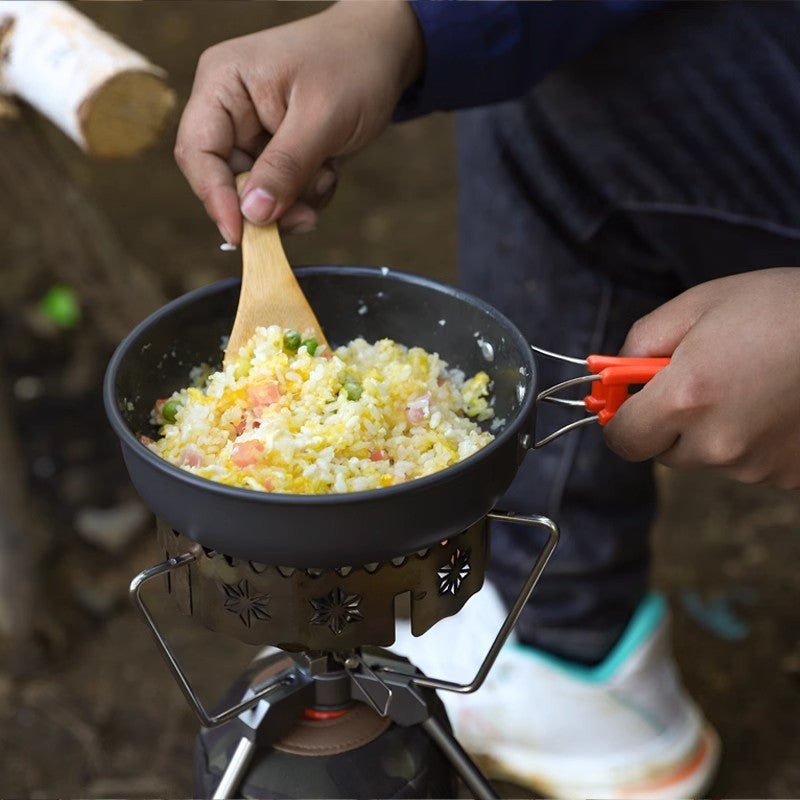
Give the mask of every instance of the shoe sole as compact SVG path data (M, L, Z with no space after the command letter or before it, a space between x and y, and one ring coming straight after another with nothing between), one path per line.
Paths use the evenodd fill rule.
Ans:
M688 798L702 796L709 788L716 774L721 754L721 745L718 733L706 722L697 742L688 755L679 762L659 771L658 775L642 781L599 787L595 784L568 784L554 781L545 775L517 770L506 766L516 760L515 755L498 752L493 755L485 753L472 753L472 758L490 780L506 781L533 791L538 797L571 798L613 798L617 800L665 800L669 798Z

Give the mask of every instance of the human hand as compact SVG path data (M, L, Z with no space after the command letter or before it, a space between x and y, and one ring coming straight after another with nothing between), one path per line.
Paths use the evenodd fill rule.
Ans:
M340 2L311 17L215 45L204 52L199 59L192 92L181 119L175 149L176 162L227 242L240 243L243 214L257 225L279 220L282 230L311 230L316 224L318 211L331 198L336 182L335 161L360 149L384 130L402 93L421 73L425 47L415 15L405 1ZM251 174L238 197L233 174L250 169Z
M603 431L608 445L622 457L635 462L652 458L668 466L680 468L708 468L737 480L785 488L800 488L800 268L781 268L749 272L708 282L690 289L636 322L627 336L621 356L671 356L671 362L638 393L625 402Z

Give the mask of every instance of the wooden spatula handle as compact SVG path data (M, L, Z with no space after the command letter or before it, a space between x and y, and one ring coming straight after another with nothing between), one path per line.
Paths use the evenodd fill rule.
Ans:
M321 344L327 343L318 320L305 297L284 254L276 223L263 226L255 225L244 219L242 249L242 285L238 309L225 354L226 364L231 357L235 357L239 350L255 332L256 327L276 324L282 327L298 331L304 338L311 337ZM237 177L237 184L240 189L248 175L244 174Z

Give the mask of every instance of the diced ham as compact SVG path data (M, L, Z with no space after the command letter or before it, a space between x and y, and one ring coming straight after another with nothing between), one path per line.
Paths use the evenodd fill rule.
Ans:
M430 392L425 393L408 401L405 411L405 415L408 422L413 425L416 425L430 417Z
M249 440L236 444L232 449L231 458L235 465L241 468L247 467L252 465L259 461L260 457L264 450L264 446L262 442L255 440Z
M265 408L277 402L281 395L279 385L275 381L271 381L261 384L255 384L248 386L247 390L249 403L253 410L257 415Z
M244 414L239 422L233 427L234 437L236 438L242 435L247 429L249 423L253 430L254 429L258 429L262 424L259 419L254 419L252 412L249 411ZM259 414L264 407L258 407L258 412Z
M262 484L266 491L271 492L274 490L274 486L273 482L269 479L265 479L262 483Z
M150 437L145 435L140 435L139 440L143 445L148 446L154 444L155 440Z
M189 444L183 450L181 456L181 464L185 466L196 467L204 466L205 460L204 456L202 453L196 446Z
M167 398L160 398L155 401L154 407L157 414L160 415L163 407L167 400Z
M371 461L375 462L382 461L387 459L387 455L385 451L381 449L376 448L371 451L369 455Z

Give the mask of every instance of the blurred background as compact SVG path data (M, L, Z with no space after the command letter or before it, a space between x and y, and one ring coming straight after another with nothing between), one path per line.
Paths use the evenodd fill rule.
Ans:
M143 317L178 294L239 272L239 254L219 251L220 237L173 162L172 149L179 112L188 96L198 55L212 43L319 11L319 4L298 3L196 2L81 2L80 10L167 71L178 102L164 137L146 153L123 161L90 158L44 118L25 107L17 119L0 119L0 180L0 253L2 260L0 374L0 795L10 797L190 796L191 754L197 723L127 600L127 585L138 571L159 561L152 519L129 485L115 439L106 422L101 400L102 373L116 343ZM656 583L672 600L677 656L688 686L723 736L726 749L715 796L800 797L800 498L797 494L740 486L701 475L660 474L664 506L655 534ZM392 128L377 143L346 166L336 196L316 232L284 240L290 262L385 265L455 283L455 180L451 118L438 115ZM199 628L153 591L150 603L207 705L216 701L250 657L252 649Z

